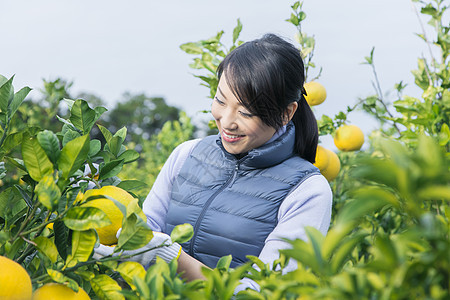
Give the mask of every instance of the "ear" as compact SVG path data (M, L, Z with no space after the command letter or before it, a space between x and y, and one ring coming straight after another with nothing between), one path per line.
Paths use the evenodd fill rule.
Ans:
M285 111L285 112L283 120L283 125L285 125L291 120L295 113L298 108L298 102L291 102L287 107Z

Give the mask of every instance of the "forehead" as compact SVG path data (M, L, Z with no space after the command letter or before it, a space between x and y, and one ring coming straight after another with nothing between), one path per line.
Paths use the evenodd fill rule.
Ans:
M237 93L234 92L228 83L225 74L222 74L221 79L220 77L219 83L217 89L217 93L226 100L230 101L231 100L235 100L239 106L245 106L242 102L242 100L238 97Z

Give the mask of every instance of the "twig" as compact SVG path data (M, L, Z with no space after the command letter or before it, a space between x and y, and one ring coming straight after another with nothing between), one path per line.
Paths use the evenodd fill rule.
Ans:
M36 243L30 240L29 240L23 236L21 236L22 239L29 244L30 244L36 247L38 245Z
M373 60L372 60L371 64L370 64L372 68L374 74L376 86L374 86L375 90L378 95L378 100L382 105L386 111L388 115L392 118L394 118L394 117L389 110L383 99L382 90L380 84L375 67ZM396 130L400 135L401 133L401 132L397 125L395 121L393 121L393 125Z
M434 64L436 61L436 60L433 55L429 40L428 39L426 35L426 32L422 21L416 7L412 1L411 0L411 4L415 13L417 17L422 30L424 39L427 45L428 49L430 53L431 58L432 58Z

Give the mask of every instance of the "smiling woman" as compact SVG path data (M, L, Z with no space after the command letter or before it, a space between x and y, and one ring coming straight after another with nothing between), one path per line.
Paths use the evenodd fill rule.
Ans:
M306 239L305 226L311 226L326 234L330 223L332 195L327 181L313 165L318 135L315 118L304 97L304 66L298 49L283 39L273 34L268 34L259 39L242 44L230 53L218 67L219 87L212 104L212 113L221 134L185 142L175 149L164 165L143 205L149 226L170 240L169 235L178 224L191 224L194 231L192 239L180 245L175 244L151 255L159 256L167 261L178 259L178 271L188 280L203 278L201 267L214 267L222 256L232 255L231 268L246 263L248 255L258 256L264 263L270 263L279 258L279 250L291 247L284 239ZM258 289L257 284L245 278L238 290L246 288ZM155 258L148 254L142 260L147 267ZM284 270L289 271L296 268L297 263L292 260Z
M274 134L276 129L263 123L260 118L250 113L234 95L230 89L225 75L219 80L218 93L214 99L211 110L220 133L223 145L226 151L232 154L238 154L245 153L266 143Z

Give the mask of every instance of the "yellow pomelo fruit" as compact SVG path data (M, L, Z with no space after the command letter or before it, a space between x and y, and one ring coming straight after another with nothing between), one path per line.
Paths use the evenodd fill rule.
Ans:
M304 88L305 88L307 94L305 98L308 104L311 106L319 105L325 101L327 95L326 90L324 86L318 82L314 81L312 81L304 84Z
M316 153L314 166L315 166L321 171L327 168L327 167L329 163L329 155L327 149L319 145L317 147Z
M85 207L95 207L101 209L107 216L110 220L112 224L96 229L99 236L100 243L106 245L116 244L118 241L116 235L117 232L122 226L123 215L119 208L115 205L113 201L107 198L100 198L81 204ZM135 212L139 216L140 216L145 223L147 218L139 206L136 199L126 191L116 186L106 186L98 189L87 190L83 196L82 202L86 200L88 197L105 195L114 199L124 205L127 209L127 213Z
M0 256L0 299L21 300L30 300L32 293L32 285L31 280L27 272L21 265L10 259L4 256Z
M329 182L334 180L337 176L340 170L340 166L341 166L339 158L336 153L330 150L326 149L328 153L329 161L328 165L325 169L321 171L322 174Z
M336 130L334 138L334 142L337 148L342 151L352 151L359 150L362 146L364 142L364 135L362 131L358 126L354 125L343 125Z
M62 284L54 283L48 283L36 290L33 294L32 300L50 300L54 299L71 300L89 300L90 298L86 292L80 287L78 292L74 292L71 288Z

